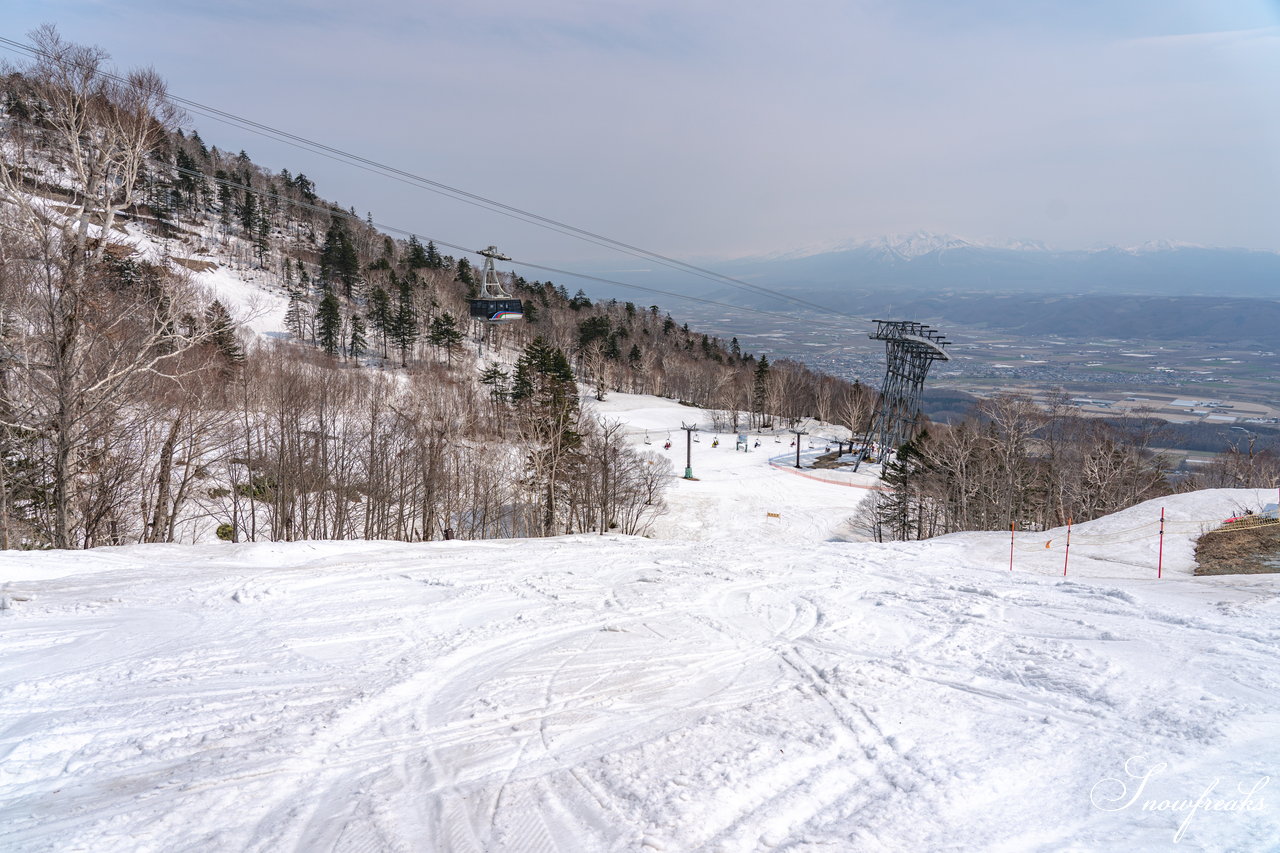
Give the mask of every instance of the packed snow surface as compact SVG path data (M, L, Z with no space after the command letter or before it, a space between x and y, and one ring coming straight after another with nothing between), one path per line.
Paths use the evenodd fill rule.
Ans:
M1162 575L1157 579L1159 503L1075 527L1065 578L1063 530L1015 535L991 532L888 545L860 542L848 520L872 483L864 473L833 484L796 475L788 437L737 453L731 436L703 433L694 448L694 481L676 481L656 539L583 535L542 540L426 543L333 542L136 546L90 552L0 553L0 848L25 851L598 851L1267 850L1280 847L1280 790L1269 782L1280 757L1280 609L1276 576L1191 577L1193 537L1239 508L1274 501L1274 492L1210 491L1167 498ZM614 395L599 410L684 468L682 421L705 414L663 401Z

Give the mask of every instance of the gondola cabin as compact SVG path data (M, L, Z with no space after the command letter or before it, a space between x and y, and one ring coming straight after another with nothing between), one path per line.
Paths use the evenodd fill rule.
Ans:
M478 298L470 300L470 317L490 323L508 323L522 320L524 315L522 301L514 298Z
M478 296L469 300L471 318L491 324L501 324L519 321L524 318L523 302L506 292L494 268L494 260L509 260L509 258L499 253L495 247L491 246L478 253L485 258Z

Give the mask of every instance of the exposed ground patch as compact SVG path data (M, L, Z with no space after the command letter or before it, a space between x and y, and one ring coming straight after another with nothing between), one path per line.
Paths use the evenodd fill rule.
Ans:
M180 257L171 257L170 260L179 265L196 272L203 272L212 270L217 268L217 264L213 262Z
M1202 535L1197 542L1195 552L1197 565L1195 575L1247 574L1280 572L1280 522L1261 519L1258 523L1237 522Z

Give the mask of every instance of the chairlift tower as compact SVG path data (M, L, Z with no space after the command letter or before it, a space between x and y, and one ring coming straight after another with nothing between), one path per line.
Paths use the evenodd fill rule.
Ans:
M870 339L886 341L887 368L880 395L880 406L869 430L863 438L864 456L874 456L877 462L883 461L889 454L914 437L919 416L924 381L933 362L950 360L944 348L950 343L940 332L926 325L911 321L875 320L877 327Z

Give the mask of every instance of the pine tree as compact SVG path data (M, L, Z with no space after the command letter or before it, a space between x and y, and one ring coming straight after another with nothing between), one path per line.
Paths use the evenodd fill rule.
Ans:
M426 266L431 269L441 269L445 265L444 260L434 243L435 242L429 241L426 248Z
M260 209L256 219L254 234L255 252L260 266L265 264L265 260L270 248L271 221L266 209Z
M428 341L434 346L445 348L448 361L451 366L453 350L461 343L463 336L457 327L457 321L450 313L445 312L431 319Z
M338 353L341 342L341 311L339 302L332 290L326 288L322 297L317 314L318 325L317 340L323 351L332 356Z
M578 350L584 350L597 340L607 338L611 332L611 323L609 317L601 315L587 318L578 324Z
M230 225L235 202L234 189L225 182L229 180L229 176L224 170L217 170L214 177L218 183L219 223L225 227Z
M178 147L175 152L175 164L181 171L177 174L176 183L180 195L177 201L177 206L187 210L193 210L198 205L200 195L206 190L203 178L190 173L199 171L199 163L185 151L183 147Z
M295 339L301 341L309 338L308 331L310 327L311 314L309 301L300 289L289 289L289 304L285 317L286 328Z
M367 345L365 321L360 315L353 315L351 319L348 352L349 357L353 359L360 359L367 351Z
M411 235L408 244L408 253L406 259L406 265L410 270L415 269L426 268L430 266L430 262L427 254L422 245L418 240L416 236Z
M530 455L531 482L542 496L542 533L550 536L555 532L557 509L566 485L577 472L582 436L575 430L579 404L576 384L567 358L562 350L537 337L526 348L518 360L511 393L512 400L518 402L520 414L536 444Z
M387 357L387 342L392 333L394 316L389 295L385 289L379 286L370 293L368 303L368 314L370 323L381 339L382 347L382 357Z
M322 281L329 285L340 284L344 296L349 299L353 297L354 289L359 281L359 258L350 236L340 219L336 216L331 219L321 252L321 268L320 273Z
M467 286L467 298L475 298L479 293L478 285L475 279L473 268L470 263L466 258L460 258L455 271L455 279Z
M898 449L894 459L884 465L882 477L889 493L881 495L876 507L877 539L884 538L884 532L893 540L923 539L933 535L932 501L924 493L924 481L932 469L922 450L929 440L927 431L921 433Z
M401 354L401 365L407 367L408 354L419 337L418 322L413 297L413 290L408 280L404 280L399 283L396 306L391 323L391 337Z
M482 384L488 387L491 399L498 402L504 402L508 397L507 383L510 375L496 363L491 363L482 373L479 380Z
M318 199L315 193L315 184L303 174L299 173L294 179L293 184L294 188L298 191L304 200L309 203L315 203Z
M763 417L768 395L769 375L770 369L767 357L762 355L754 372L753 383L753 393L752 400L756 413Z
M234 325L227 310L220 301L214 300L205 311L205 324L212 345L229 367L243 362L245 354L236 337Z
M252 236L256 231L258 216L257 201L255 193L246 190L238 210L238 219L242 229L242 233L247 236Z

